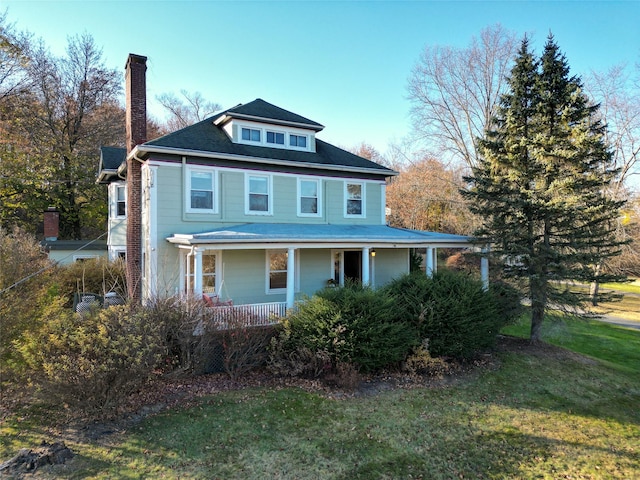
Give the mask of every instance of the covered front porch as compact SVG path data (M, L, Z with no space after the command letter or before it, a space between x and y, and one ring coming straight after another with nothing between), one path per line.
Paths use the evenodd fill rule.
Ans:
M425 248L425 275L433 275L437 269L436 255L439 248L454 248L467 249L476 247L469 238L463 236L399 229L381 225L310 225L288 224L243 224L200 233L176 234L166 239L178 248L181 268L180 293L199 297L205 295L214 299L219 312L251 309L252 314L267 320L275 316L283 316L287 309L293 307L297 299L308 296L329 285L342 285L350 279L376 288L410 271L409 251L413 248ZM483 260L482 279L488 285L488 264Z

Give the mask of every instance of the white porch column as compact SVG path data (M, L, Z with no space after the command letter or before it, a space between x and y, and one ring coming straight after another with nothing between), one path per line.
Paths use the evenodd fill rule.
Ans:
M362 250L362 285L370 285L370 248L365 246Z
M488 246L484 248L483 247L482 252L480 269L481 271L481 278L483 289L486 291L489 287L489 262L488 258L489 248Z
M295 248L289 248L287 254L287 273L286 296L286 305L287 309L293 308L294 304L295 294Z
M202 250L196 248L194 254L194 270L193 275L194 295L201 296L203 288L202 281L203 266L202 261Z
M432 269L432 270L434 274L437 273L438 269L437 254L437 248L434 247L433 250Z
M427 247L426 252L426 266L425 270L426 272L426 276L430 278L433 276L434 272L434 261L433 263L434 255L434 248L432 247Z

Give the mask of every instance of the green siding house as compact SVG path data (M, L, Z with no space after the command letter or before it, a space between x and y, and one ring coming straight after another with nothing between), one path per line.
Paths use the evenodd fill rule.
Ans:
M137 255L139 247L140 293L142 301L158 296L175 295L202 295L235 305L270 304L291 307L297 299L313 293L329 284L342 284L349 278L377 287L409 271L410 248L427 248L427 275L434 271L436 248L469 248L470 240L463 236L390 228L385 221L385 187L387 178L396 175L395 171L324 142L318 136L323 128L321 124L257 98L250 103L238 105L200 122L157 139L132 145L129 152L103 149L98 180L109 187L109 255ZM139 246L130 251L130 231L131 214L139 221ZM131 189L140 191L139 210L134 213L124 203L131 200ZM131 185L129 177L133 168L139 168L139 184Z

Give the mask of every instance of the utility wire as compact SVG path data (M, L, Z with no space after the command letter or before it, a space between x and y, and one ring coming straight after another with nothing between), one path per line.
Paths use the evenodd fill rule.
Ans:
M86 248L106 235L107 235L108 231L103 233L99 236L76 249L63 258L50 264L31 274L23 278L6 288L0 291L0 295L2 295L8 291L51 268L73 256L76 253ZM123 219L113 227L116 227L125 221L127 219Z

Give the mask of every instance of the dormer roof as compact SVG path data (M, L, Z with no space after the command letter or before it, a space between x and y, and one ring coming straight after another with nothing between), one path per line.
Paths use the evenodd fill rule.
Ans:
M217 125L223 125L234 118L253 121L275 125L289 126L312 130L317 132L323 130L324 126L314 121L269 103L261 99L257 99L249 103L238 105L218 115L214 122Z
M320 124L271 104L261 99L257 99L244 105L238 105L204 120L136 147L138 154L142 156L153 153L196 156L207 158L223 157L229 159L249 162L302 168L323 169L335 171L361 173L385 177L397 175L395 171L369 160L315 138L315 151L300 151L288 149L234 142L225 131L224 124L235 119L249 120L261 123L293 126L318 131L324 127Z
M97 183L104 184L110 183L118 178L118 169L126 160L126 149L118 147L100 147L100 162Z

